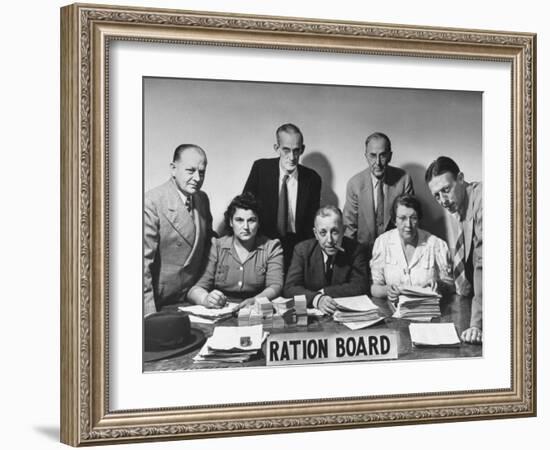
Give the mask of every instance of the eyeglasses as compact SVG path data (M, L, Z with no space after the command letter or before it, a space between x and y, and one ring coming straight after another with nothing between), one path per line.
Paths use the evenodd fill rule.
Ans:
M373 153L365 153L365 156L370 160L375 161L379 158L380 160L384 162L388 162L391 156L391 152L384 152L379 154Z

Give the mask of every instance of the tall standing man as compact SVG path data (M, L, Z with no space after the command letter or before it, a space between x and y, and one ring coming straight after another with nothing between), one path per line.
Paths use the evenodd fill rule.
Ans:
M449 231L447 239L453 258L453 270L457 295L471 299L471 311L470 326L460 335L463 341L471 343L482 343L482 269L483 229L482 184L478 182L465 182L463 174L456 163L450 158L442 156L431 163L426 172L425 179L434 198L449 214Z
M392 157L391 142L387 135L380 132L375 132L367 137L365 155L368 167L351 178L347 184L346 199L343 213L344 217L345 235L371 247L377 237L386 231L391 225L391 208L396 197L403 194L414 194L412 181L410 177L404 170L389 165Z
M280 238L283 249L285 271L289 266L295 244L313 236L313 225L315 214L320 205L321 177L313 170L299 164L299 160L305 149L303 136L299 128L295 124L287 123L279 127L276 132L276 141L274 148L278 158L255 160L244 188L242 192L250 192L262 203L262 211L260 219L263 234L272 239Z
M203 271L207 258L212 230L212 219L208 196L200 190L204 181L207 162L206 154L202 148L193 144L182 144L176 148L170 165L171 177L167 182L145 193L144 209L144 316L160 310L166 305L183 302L190 287L194 285Z

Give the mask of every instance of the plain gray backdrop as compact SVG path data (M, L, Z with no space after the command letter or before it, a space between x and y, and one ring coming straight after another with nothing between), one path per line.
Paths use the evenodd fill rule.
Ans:
M375 131L381 131L391 137L393 153L392 164L404 168L412 177L415 190L424 207L424 219L421 227L444 238L443 212L432 198L424 181L424 173L430 162L440 155L450 156L456 161L468 180L482 181L482 92L422 90L415 89L249 82L241 81L181 79L146 77L144 81L144 191L148 190L164 182L169 176L169 167L175 147L184 142L200 145L207 153L208 163L203 190L209 194L215 229L221 230L224 211L233 196L241 193L254 159L277 156L273 148L276 128L280 125L291 121L302 130L306 148L301 160L303 164L316 170L322 178L321 205L334 204L343 209L347 181L366 166L364 154L366 136Z

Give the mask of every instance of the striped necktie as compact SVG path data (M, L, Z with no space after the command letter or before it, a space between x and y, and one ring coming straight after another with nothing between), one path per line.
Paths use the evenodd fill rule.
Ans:
M376 187L376 209L375 213L376 223L376 235L378 236L384 233L384 201L383 184L383 180L378 180Z
M458 221L458 233L453 260L453 273L455 281L455 285L457 293L462 296L471 296L472 290L471 283L467 280L465 272L465 244L463 224L461 221Z

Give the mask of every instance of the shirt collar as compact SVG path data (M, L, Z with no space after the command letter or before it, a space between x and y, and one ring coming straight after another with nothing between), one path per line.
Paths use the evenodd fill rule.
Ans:
M279 162L279 179L282 180L285 175L288 175L289 179L293 179L297 180L298 174L298 167L296 167L296 168L292 173L288 174L285 172Z
M370 174L373 187L375 188L378 184L380 182L384 182L385 176L380 179L378 178L371 172Z

